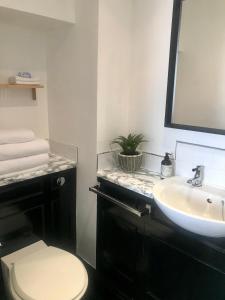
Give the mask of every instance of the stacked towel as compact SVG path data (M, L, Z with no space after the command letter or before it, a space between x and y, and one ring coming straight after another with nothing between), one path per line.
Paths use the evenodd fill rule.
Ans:
M4 175L23 171L34 168L41 167L47 164L49 159L49 143L45 140L35 138L34 133L30 130L20 129L22 130L0 130L0 176Z
M40 79L36 77L34 77L30 74L32 73L26 72L20 72L15 76L13 76L9 77L8 82L11 84L38 84L36 85L40 84Z
M0 145L0 161L8 160L13 159L31 156L42 154L45 154L49 152L49 144L46 140L38 139L34 139L36 140L21 143L13 144L8 144Z
M3 144L13 144L29 142L34 140L35 138L35 137L34 133L30 130L24 129L8 129L10 130L4 129L6 130L2 129L0 131L0 145Z
M0 162L0 176L8 174L7 175L13 174L19 172L23 172L28 170L32 171L32 169L46 165L48 162L49 157L48 154L41 154L39 155L31 156L15 159L3 161Z

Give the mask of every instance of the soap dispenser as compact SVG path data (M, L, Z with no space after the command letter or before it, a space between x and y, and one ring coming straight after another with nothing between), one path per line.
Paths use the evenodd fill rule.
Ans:
M173 165L171 160L169 156L169 153L166 153L164 158L161 163L161 178L167 178L173 176Z

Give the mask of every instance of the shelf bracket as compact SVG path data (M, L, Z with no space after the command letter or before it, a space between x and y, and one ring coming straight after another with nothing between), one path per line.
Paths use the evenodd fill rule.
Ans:
M36 88L32 88L32 99L35 101L37 98L36 92Z

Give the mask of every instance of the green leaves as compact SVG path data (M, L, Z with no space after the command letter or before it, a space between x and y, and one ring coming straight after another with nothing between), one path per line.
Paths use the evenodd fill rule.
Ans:
M120 136L112 141L112 144L117 144L121 147L123 151L122 154L127 155L134 155L138 154L137 150L136 150L139 145L144 142L148 142L144 139L144 135L142 134L130 134L126 137L122 136Z

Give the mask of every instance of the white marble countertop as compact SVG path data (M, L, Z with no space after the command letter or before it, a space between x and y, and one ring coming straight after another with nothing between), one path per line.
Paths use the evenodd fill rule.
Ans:
M76 162L57 155L51 154L49 156L49 160L48 164L41 167L37 169L26 170L26 171L15 173L17 174L1 176L0 179L0 187L8 185L14 183L23 181L37 177L69 169L73 168L76 166Z
M161 180L159 174L157 173L152 172L148 170L142 169L140 171L133 173L127 173L122 171L118 169L110 169L108 170L98 170L97 175L97 176L105 179L120 186L124 187L130 190L151 198L153 198L153 188L154 184Z

